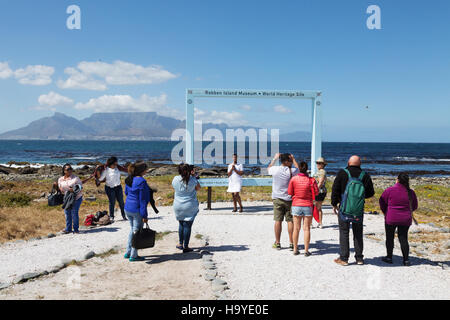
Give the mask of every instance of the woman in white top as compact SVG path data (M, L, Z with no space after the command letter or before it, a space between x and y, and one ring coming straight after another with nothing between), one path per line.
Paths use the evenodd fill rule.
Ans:
M99 180L101 181L105 181L105 191L108 197L109 201L109 209L110 219L114 221L114 215L116 199L119 204L123 220L127 220L124 209L123 190L121 183L121 175L127 175L127 171L123 168L118 165L118 160L116 157L112 157L107 160L105 168L102 173Z
M232 194L233 198L234 208L233 212L237 212L237 201L239 204L241 214L243 210L240 193L242 186L242 176L244 172L243 169L243 165L237 163L237 154L233 154L233 163L228 166L229 186L227 192Z

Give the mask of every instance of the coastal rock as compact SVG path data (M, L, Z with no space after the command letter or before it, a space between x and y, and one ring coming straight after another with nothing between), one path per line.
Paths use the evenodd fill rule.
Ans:
M53 238L57 236L53 233L50 233L46 236L49 238Z
M440 232L445 233L450 233L450 227L442 227L444 228L440 228Z

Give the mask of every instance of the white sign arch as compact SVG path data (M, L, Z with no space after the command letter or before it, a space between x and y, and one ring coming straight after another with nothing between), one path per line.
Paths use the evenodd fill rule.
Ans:
M186 146L185 153L186 157L185 161L190 164L194 164L194 110L196 98L253 98L276 99L310 99L312 102L312 123L311 166L310 166L312 174L316 173L317 168L315 160L322 156L322 116L321 91L308 91L286 90L263 90L241 89L186 89Z

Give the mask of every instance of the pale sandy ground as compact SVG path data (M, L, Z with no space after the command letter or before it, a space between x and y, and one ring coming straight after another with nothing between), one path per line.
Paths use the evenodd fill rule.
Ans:
M139 254L146 258L146 262L137 262L131 263L124 259L122 250L119 254L109 255L104 258L96 257L83 263L79 266L71 266L53 275L45 276L36 280L14 286L0 292L0 299L16 299L33 300L37 299L62 300L80 299L85 300L118 300L127 299L138 300L143 299L148 300L213 299L211 285L202 278L201 256L199 252L183 254L173 246L177 241L177 234L171 233L158 242L154 249L141 250ZM192 247L201 246L201 242L193 237L192 242Z
M209 238L208 250L212 253L217 266L218 276L226 281L230 289L226 291L226 299L299 299L303 300L326 299L450 299L450 270L439 267L434 261L443 261L441 257L411 257L412 267L402 267L398 242L395 249L395 264L385 265L380 259L386 252L383 241L364 239L365 266L355 266L352 252L349 267L338 266L332 260L337 257L339 249L339 234L336 217L328 208L324 217L325 229L312 229L311 257L295 256L286 248L288 244L287 234L284 229L282 236L283 251L272 250L273 232L272 204L268 202L247 202L245 214L231 214L231 203L215 203L211 212L204 210L204 203L193 226L192 247L203 245L203 241L195 240L195 234L200 234ZM28 272L46 270L66 258L75 258L89 250L99 253L116 245L121 246L120 254L101 259L95 258L83 264L80 269L68 268L55 275L47 276L0 291L0 299L214 299L210 283L203 280L200 255L184 255L175 252L176 233L156 243L155 248L142 251L139 255L148 255L151 261L131 264L122 257L129 227L125 221L117 221L114 225L77 235L59 236L55 238L0 246L0 281L8 282L16 276ZM150 226L159 232L177 231L178 225L170 207L162 207L158 216L151 215ZM383 217L368 215L364 221L364 231L384 235ZM81 282L79 289L66 287L68 279L77 275L79 269ZM432 228L428 226L413 226L411 230ZM300 248L303 253L303 233L300 237Z

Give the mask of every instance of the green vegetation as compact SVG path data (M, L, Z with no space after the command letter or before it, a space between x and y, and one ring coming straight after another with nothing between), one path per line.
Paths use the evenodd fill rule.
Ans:
M32 198L26 194L22 193L11 193L8 192L4 193L0 193L0 208L5 207L22 207L29 206L31 201L32 201Z

